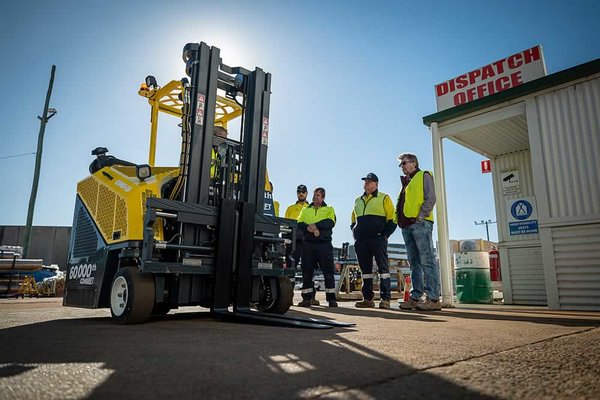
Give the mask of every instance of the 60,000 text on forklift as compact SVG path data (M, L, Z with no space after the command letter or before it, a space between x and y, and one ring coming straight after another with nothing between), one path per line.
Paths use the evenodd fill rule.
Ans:
M144 322L152 315L164 314L180 306L207 306L216 317L256 323L321 329L352 324L283 315L292 304L293 288L290 279L296 271L292 254L296 232L295 221L263 214L268 137L271 75L258 68L253 71L222 64L219 49L203 43L189 43L183 49L187 77L160 87L153 76L148 76L139 93L147 98L152 107L149 164L138 165L107 154L108 149L100 147L91 152L97 157L90 166L90 176L78 183L72 234L70 245L64 306L93 308L109 307L114 321L127 324ZM182 143L179 168L154 166L159 111L181 117ZM239 140L212 135L215 126L226 128L229 121L241 117Z

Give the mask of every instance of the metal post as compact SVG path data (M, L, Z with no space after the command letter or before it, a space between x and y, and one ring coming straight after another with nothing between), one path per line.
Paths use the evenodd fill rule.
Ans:
M27 259L30 243L34 211L37 194L42 157L43 141L46 124L51 117L55 115L56 110L51 109L51 115L48 115L49 108L49 104L51 96L55 74L56 66L52 64L51 74L42 117L38 116L40 120L40 128L38 136L38 140L36 156L36 161L34 171L34 175L28 210L27 220L25 233L23 257Z
M450 247L447 218L447 208L445 182L443 148L442 138L439 132L437 122L433 122L430 127L432 135L433 158L434 168L434 179L437 203L436 206L436 213L438 236L438 250L442 296L442 307L454 307Z
M477 221L474 222L476 226L477 225L485 225L486 229L486 235L488 243L489 241L489 225L490 225L497 222L495 221L493 221L490 219L486 221L482 221L478 223Z

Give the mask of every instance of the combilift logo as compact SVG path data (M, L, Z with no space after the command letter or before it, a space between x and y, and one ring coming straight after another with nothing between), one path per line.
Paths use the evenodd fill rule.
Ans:
M521 85L526 82L545 76L545 67L541 46L536 46L502 59L442 83L435 86L437 105L439 111L453 107Z

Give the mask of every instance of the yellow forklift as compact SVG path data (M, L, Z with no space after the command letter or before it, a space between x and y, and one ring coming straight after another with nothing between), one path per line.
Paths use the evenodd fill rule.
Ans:
M189 43L182 49L187 77L161 86L149 75L139 92L151 104L151 129L148 164L138 164L110 156L107 148L99 147L91 152L96 157L89 167L90 175L78 183L66 281L65 306L93 308L110 308L112 318L120 324L144 323L151 315L161 315L181 306L200 306L209 308L216 318L262 324L322 329L352 324L284 315L292 304L295 265L292 255L296 232L296 222L265 213L265 201L272 201L271 196L265 196L267 151L269 135L269 108L271 75L258 68L251 71L241 67L230 67L222 62L219 49L203 43ZM182 142L179 167L157 167L155 161L158 118L161 112L180 118ZM224 128L235 118L241 118L239 139L214 135L215 125Z

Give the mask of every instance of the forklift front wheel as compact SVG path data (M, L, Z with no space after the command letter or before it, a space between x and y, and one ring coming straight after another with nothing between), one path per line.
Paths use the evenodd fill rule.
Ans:
M278 314L283 314L287 312L292 305L294 292L293 291L293 285L288 277L275 277L270 279L276 279L276 293L270 293L270 289L266 288L266 298L261 302L257 304L257 309L262 312ZM268 280L265 285L269 285Z
M153 275L143 273L136 267L125 267L118 270L113 280L110 298L110 306L112 318L121 324L133 324L145 322L150 316L154 305L154 297L155 287Z

